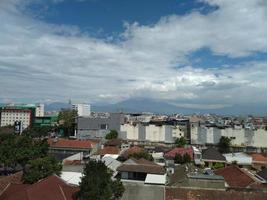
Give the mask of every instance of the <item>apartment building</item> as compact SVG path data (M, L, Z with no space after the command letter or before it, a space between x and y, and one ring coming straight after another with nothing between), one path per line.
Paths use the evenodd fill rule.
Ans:
M91 115L91 106L88 104L73 104L72 107L73 110L76 110L79 117L87 117Z

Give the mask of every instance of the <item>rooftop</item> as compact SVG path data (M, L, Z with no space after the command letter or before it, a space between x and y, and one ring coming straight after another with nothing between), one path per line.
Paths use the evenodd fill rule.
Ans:
M214 148L211 147L211 148L206 149L202 151L202 159L207 160L225 161L226 161L226 158L218 151Z
M229 187L242 188L248 187L250 184L254 182L255 181L238 167L234 165L232 165L230 166L216 170L215 173L217 175L223 176L225 180L229 186Z
M50 147L59 148L69 148L86 149L94 147L92 146L98 143L99 142L92 140L72 140L60 138L58 139L48 139L48 144L49 142Z
M189 155L190 155L191 158L193 158L193 149L191 147L187 148L179 148L181 147L177 148L179 147L175 148L165 154L165 157L172 158L173 158L177 155L175 154L179 154L183 156L183 155L187 153Z

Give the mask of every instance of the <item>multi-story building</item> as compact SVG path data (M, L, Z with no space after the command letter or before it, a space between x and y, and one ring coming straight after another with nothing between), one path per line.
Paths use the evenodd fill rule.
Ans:
M73 104L72 107L73 110L76 110L79 117L87 117L91 115L91 108L89 104Z
M78 117L76 118L76 122L77 126L76 131L77 138L82 139L87 139L104 138L107 133L111 130L116 130L118 133L120 130L120 125L124 123L124 115L120 113L106 113L106 115L100 116L82 117Z
M37 104L36 107L36 111L35 116L38 117L43 117L44 115L44 104Z
M16 123L14 122L20 122L21 128L19 129L23 130L32 125L33 122L35 117L36 108L32 106L24 105L20 106L16 106L12 105L13 106L5 106L0 108L0 125L1 127L8 126L12 126Z
M132 140L140 142L151 142L170 143L174 143L176 138L185 137L185 131L178 125L172 125L164 123L157 124L149 123L127 123L122 125L121 126L121 136L123 139Z

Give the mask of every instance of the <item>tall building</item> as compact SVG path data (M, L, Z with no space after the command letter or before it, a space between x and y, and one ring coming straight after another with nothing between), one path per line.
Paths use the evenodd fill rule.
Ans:
M72 109L77 111L78 115L78 116L83 117L87 117L91 115L91 108L89 104L73 104L72 107Z
M36 107L36 111L35 116L38 117L43 117L44 115L44 104L37 104Z

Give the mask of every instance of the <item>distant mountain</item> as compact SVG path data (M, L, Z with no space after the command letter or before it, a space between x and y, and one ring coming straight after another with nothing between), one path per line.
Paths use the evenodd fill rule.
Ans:
M264 107L267 108L266 106L256 104L252 104L234 105L230 107L221 108L217 109L203 109L187 108L176 106L166 102L157 100L149 99L133 98L135 99L130 99L113 104L104 105L100 106L98 104L97 106L91 105L92 111L99 112L147 112L167 114L179 113L182 114L192 114L197 113L204 114L211 113L209 114L232 115L252 115L267 116L267 109L264 109Z
M235 105L228 107L217 109L206 109L186 108L181 106L177 106L161 100L157 100L145 98L133 98L113 104L100 105L98 104L92 104L91 107L92 111L97 112L131 112L135 113L146 112L150 112L158 114L172 114L176 113L185 114L193 114L195 113L204 114L211 113L209 114L230 115L250 115L267 116L267 106L256 104L249 104ZM69 108L69 103L55 102L56 103L45 104L45 111L58 111L64 108L64 109Z
M65 109L70 108L70 105L68 103L56 102L52 102L54 103L45 104L45 111L60 111L61 109Z

